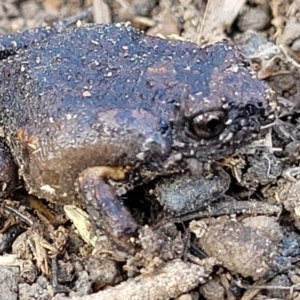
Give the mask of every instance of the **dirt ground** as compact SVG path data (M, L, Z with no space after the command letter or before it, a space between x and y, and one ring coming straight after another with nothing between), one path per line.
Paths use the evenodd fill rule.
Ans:
M130 21L132 25L152 35L190 41L202 46L227 39L238 46L253 75L267 82L277 95L279 106L276 119L269 128L266 135L219 163L230 182L225 195L220 190L220 198L214 199L201 211L175 217L166 215L155 199L156 195L151 186L144 188L148 191L142 195L137 191L136 197L144 198L132 210L133 215L139 217L142 226L139 235L140 250L130 256L111 247L105 235L96 238L83 208L71 206L60 207L37 199L20 188L11 198L5 200L5 206L1 209L0 270L0 299L167 299L193 300L202 299L214 300L229 299L300 299L300 180L300 142L300 94L300 0L213 0L209 1L193 0L116 0L112 1L84 0L1 0L0 5L0 34L7 34L32 28L51 25L57 21L93 7L94 14L87 13L76 26L90 22L105 23Z

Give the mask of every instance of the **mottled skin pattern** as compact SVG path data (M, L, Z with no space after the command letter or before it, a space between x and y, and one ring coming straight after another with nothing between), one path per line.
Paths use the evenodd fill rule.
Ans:
M238 56L237 49L225 42L202 49L191 43L165 40L147 36L129 26L117 24L104 26L92 25L64 32L17 53L0 62L0 117L8 145L12 152L29 192L46 199L61 203L71 203L83 199L94 204L90 212L96 220L102 217L106 220L114 219L111 225L107 225L106 231L112 233L117 240L125 231L130 234L136 230L133 221L121 216L122 221L117 220L116 214L123 214L124 208L116 203L114 192L108 185L105 178L122 179L122 176L111 176L106 173L83 171L96 166L127 167L127 177L135 184L130 173L134 173L137 181L149 179L158 175L167 174L186 167L186 158L194 158L198 160L219 159L231 154L238 147L254 139L260 131L260 127L272 121L270 105L274 101L273 96L264 83L251 76ZM109 200L115 205L107 209ZM119 228L114 232L114 226Z

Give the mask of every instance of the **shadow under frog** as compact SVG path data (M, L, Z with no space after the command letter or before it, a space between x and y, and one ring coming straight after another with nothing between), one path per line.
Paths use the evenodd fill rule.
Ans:
M235 149L257 137L261 127L273 121L275 102L274 96L264 83L252 77L246 67L246 63L241 60L235 47L226 42L220 43L201 49L196 45L188 42L170 41L147 36L126 24L92 25L68 30L36 43L0 61L0 117L6 143L3 147L4 156L0 175L4 192L8 192L16 177L13 161L17 164L18 174L24 181L29 192L39 197L63 204L84 203L91 217L91 221L113 239L116 244L124 248L129 248L128 239L137 233L138 225L118 197L118 190L112 182L121 181L127 189L161 176L177 173L189 173L197 175L197 168L191 166L190 161L205 162L220 159L233 153Z

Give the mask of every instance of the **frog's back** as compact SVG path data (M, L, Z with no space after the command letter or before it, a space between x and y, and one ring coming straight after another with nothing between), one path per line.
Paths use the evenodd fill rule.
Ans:
M8 117L10 123L13 119L19 126L27 126L33 122L37 125L49 122L49 117L60 118L63 114L76 113L84 110L97 109L106 110L113 107L155 109L166 115L172 111L174 103L180 103L180 98L186 97L187 89L189 94L195 94L200 91L203 98L210 95L209 85L211 80L210 73L222 65L222 70L230 67L232 63L231 59L236 60L231 51L225 51L226 45L217 45L206 53L194 44L185 42L171 41L147 36L133 28L125 25L118 24L114 25L92 25L65 32L39 44L8 59L2 68L1 81L1 86L4 90L4 105L14 112ZM20 115L16 114L18 106L21 110ZM214 51L214 59L209 58ZM18 98L18 103L12 100Z

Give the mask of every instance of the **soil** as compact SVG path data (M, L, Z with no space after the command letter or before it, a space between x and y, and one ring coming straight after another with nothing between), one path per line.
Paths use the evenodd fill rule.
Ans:
M184 0L116 0L112 1L84 0L1 0L0 5L0 34L6 34L21 30L49 25L56 21L81 12L89 7L94 6L94 17L84 19L80 22L128 22L151 35L191 41L201 46L226 39L237 45L245 58L249 60L249 68L253 75L267 82L277 95L279 107L275 121L269 126L267 134L219 163L230 178L230 186L225 195L201 211L174 217L162 211L158 201L152 201L157 195L152 185L134 191L137 202L131 208L133 215L138 217L143 225L139 234L140 250L132 256L113 249L104 234L96 239L84 209L72 206L60 207L35 198L20 187L10 199L6 199L0 213L0 250L3 254L0 258L0 281L1 299L181 299L231 299L300 299L300 202L299 198L300 190L300 102L300 0L216 0L206 1Z

